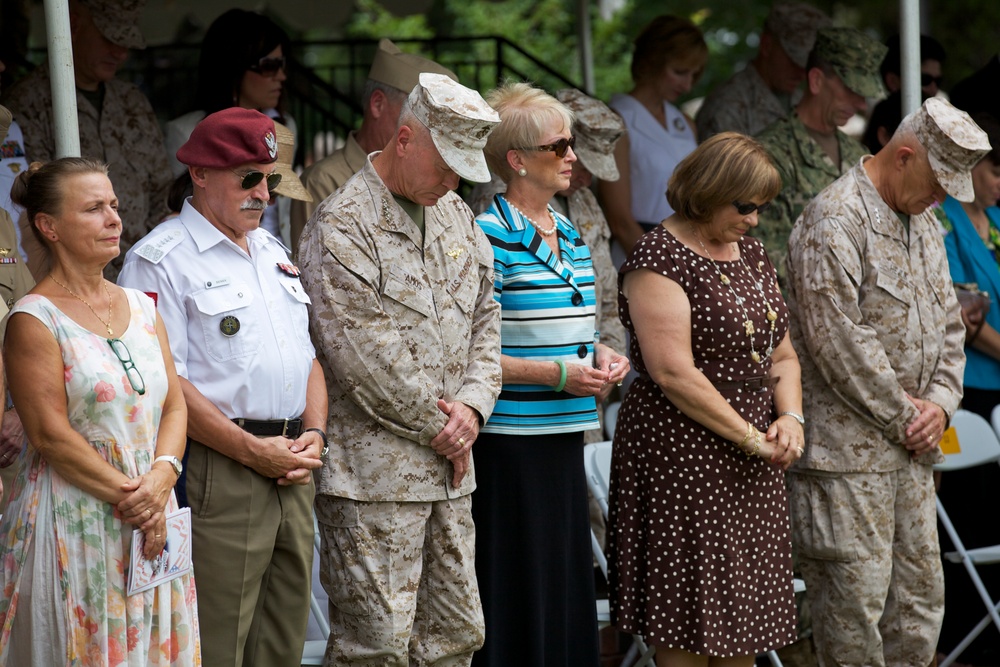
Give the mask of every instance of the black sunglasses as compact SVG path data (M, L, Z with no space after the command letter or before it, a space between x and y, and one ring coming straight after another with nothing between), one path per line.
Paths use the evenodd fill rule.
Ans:
M265 175L263 172L255 170L248 171L244 175L234 170L230 170L235 174L241 177L241 188L244 190L249 190L257 186L266 176L267 182L267 188L269 192L273 192L280 183L282 179L282 175L278 172L274 172Z
M283 55L279 57L264 57L259 60L257 64L249 66L247 69L263 76L272 77L276 75L278 71L286 69L286 59Z
M760 214L762 214L770 208L772 202L768 202L758 205L751 202L745 202L735 201L731 203L736 209L740 215L746 216L756 211Z
M928 86L934 82L940 89L943 83L943 76L938 76L936 77L932 75L925 73L921 73L921 86L924 87Z
M138 395L143 395L146 390L143 379L135 365L130 355L128 348L122 340L118 338L110 338L106 340L121 363L132 388Z
M564 158L569 149L574 148L576 141L575 135L568 138L563 138L554 143L546 145L521 149L522 150L549 151L554 152L558 158Z

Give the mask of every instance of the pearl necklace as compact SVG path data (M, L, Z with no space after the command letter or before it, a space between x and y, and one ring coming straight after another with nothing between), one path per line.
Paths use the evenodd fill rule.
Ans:
M552 236L557 231L557 225L555 216L550 207L547 207L547 212L552 222L552 227L548 229L544 229L536 222L525 214L511 202L508 198L504 197L510 207L526 220L541 234L546 237Z
M109 300L108 319L106 322L100 317L92 306L84 299L60 281L50 274L49 277L57 284L69 293L69 294L85 304L95 316L105 327L109 337L114 337L113 331L111 326L113 301L109 290L105 281L102 278L102 284Z
M777 313L772 307L763 288L763 282L757 278L753 281L767 309L766 316L769 323L769 332L768 345L762 356L754 347L753 336L756 330L745 304L745 298L738 295L735 290L730 279L721 269L701 239L698 233L694 231L695 237L719 274L720 283L728 287L737 305L742 309L744 318L743 324L745 332L749 339L751 350L751 357L756 363L761 363L773 353L773 341L776 328ZM753 280L750 267L745 263L742 252L739 252L739 261ZM758 264L758 272L762 272L763 261Z

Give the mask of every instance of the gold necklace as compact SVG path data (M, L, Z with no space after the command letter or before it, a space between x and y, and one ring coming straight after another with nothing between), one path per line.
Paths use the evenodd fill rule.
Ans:
M509 199L505 197L508 205L526 220L541 234L546 237L553 235L557 229L557 225L555 217L552 211L547 206L547 212L552 222L552 227L548 229L544 229L536 222L525 214L512 203Z
M108 319L106 322L99 316L94 308L88 302L50 274L50 278L69 293L69 294L85 304L95 316L106 328L109 337L114 337L113 331L111 326L113 301L105 280L102 277L102 284L109 300Z
M697 231L693 229L695 237L719 274L720 282L729 288L736 304L742 309L744 318L743 325L751 347L751 357L756 363L761 363L773 353L773 340L776 327L777 313L772 307L763 288L762 280L755 279L743 258L743 253L739 252L739 261L753 280L767 309L766 316L769 323L769 334L768 345L762 356L754 347L753 336L756 330L745 304L745 298L738 295L735 290L730 279L721 269L701 239Z

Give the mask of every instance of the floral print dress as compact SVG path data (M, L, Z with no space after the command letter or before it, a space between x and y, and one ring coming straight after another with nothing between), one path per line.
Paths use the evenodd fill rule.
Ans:
M19 453L17 478L0 524L0 665L37 666L108 666L201 665L194 577L186 575L130 597L126 593L133 525L123 523L113 505L94 497L65 481L30 444ZM132 317L122 338L144 382L145 395L136 393L106 337L82 328L41 295L28 295L18 302L12 312L33 315L51 331L62 351L69 422L103 458L130 478L149 471L155 456L156 439L168 380L155 328L155 306L143 293L126 289ZM178 508L172 493L166 511Z

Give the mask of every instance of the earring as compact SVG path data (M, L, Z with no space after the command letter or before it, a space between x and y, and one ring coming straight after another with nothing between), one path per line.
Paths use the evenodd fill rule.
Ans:
M528 172L527 171L526 169L522 167L517 171L518 175L522 177L526 176Z

